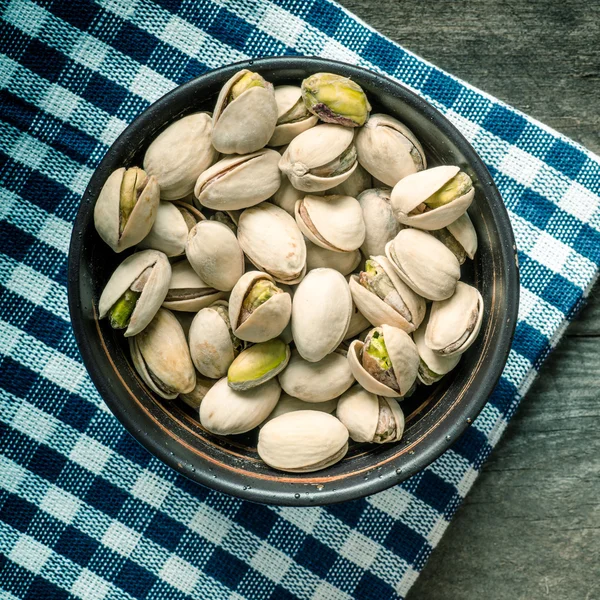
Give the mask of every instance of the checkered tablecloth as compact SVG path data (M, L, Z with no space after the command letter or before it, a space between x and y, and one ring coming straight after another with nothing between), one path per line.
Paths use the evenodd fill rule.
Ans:
M0 597L42 600L73 597L91 600L126 598L180 599L385 599L405 596L545 359L595 279L600 259L600 160L565 138L429 64L386 39L334 3L323 0L42 0L0 0L0 117L0 353L0 402L3 424L0 459ZM324 508L272 508L255 505L205 489L176 474L142 449L108 411L90 381L78 355L69 322L66 291L66 259L71 227L81 196L96 165L123 128L162 94L206 70L246 58L282 54L318 55L357 64L394 77L431 101L461 130L484 159L506 202L518 242L522 281L520 315L510 358L494 395L472 427L434 464L402 485L366 499Z

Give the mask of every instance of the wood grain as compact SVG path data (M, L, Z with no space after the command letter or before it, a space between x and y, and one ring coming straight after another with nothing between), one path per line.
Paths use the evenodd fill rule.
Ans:
M567 331L567 335L552 354L424 570L408 596L409 600L548 600L600 600L600 395L600 289L592 291L589 304ZM424 58L526 112L600 154L600 2L533 0L526 2L477 0L410 2L391 0L340 0L343 5L378 30Z

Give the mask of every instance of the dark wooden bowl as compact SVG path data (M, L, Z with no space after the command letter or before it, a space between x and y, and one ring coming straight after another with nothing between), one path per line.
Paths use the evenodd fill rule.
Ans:
M257 502L286 505L312 505L333 503L367 496L390 487L420 471L450 447L484 406L504 368L517 318L519 288L514 239L506 209L486 167L467 141L441 113L403 86L380 75L349 65L315 58L283 57L244 62L212 71L173 90L142 113L113 144L95 172L84 195L74 226L69 253L69 304L74 333L86 367L105 402L132 435L153 454L184 475L208 487ZM402 402L407 426L401 443L387 445L353 444L346 458L336 465L314 474L290 474L274 471L260 461L256 452L256 433L224 438L207 433L200 425L196 415L180 401L166 401L153 395L134 371L121 333L114 332L105 320L98 322L97 303L106 281L125 255L115 255L100 239L93 226L93 206L108 175L117 167L141 165L144 149L166 125L189 113L212 109L220 87L241 68L253 69L275 84L297 83L313 72L329 71L349 76L364 88L376 112L387 112L408 125L425 147L429 165L456 164L468 172L475 182L476 196L469 212L479 236L479 248L475 260L463 266L463 279L476 285L484 298L485 311L481 332L475 344L467 351L456 369L435 386L423 387L412 397Z

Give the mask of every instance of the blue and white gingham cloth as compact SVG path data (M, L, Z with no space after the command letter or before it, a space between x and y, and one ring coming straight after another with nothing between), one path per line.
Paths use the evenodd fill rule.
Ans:
M545 359L578 308L596 277L600 256L600 160L565 138L429 64L386 39L334 3L323 0L42 0L0 0L0 117L0 403L4 425L0 445L0 598L46 600L71 597L93 600L125 598L182 599L385 599L405 596ZM116 137L132 119L170 89L209 69L246 58L282 54L318 55L356 64L393 76L432 102L461 130L484 159L507 204L518 243L522 282L520 316L509 361L494 395L472 427L434 464L402 485L366 499L324 508L272 508L255 505L205 489L176 474L141 448L108 411L90 381L78 355L67 313L66 260L72 221L93 170Z

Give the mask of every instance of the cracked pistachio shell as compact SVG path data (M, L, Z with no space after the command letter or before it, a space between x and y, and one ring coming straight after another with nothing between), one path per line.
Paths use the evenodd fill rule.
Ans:
M241 70L228 80L221 90L217 100L213 118L212 145L222 154L246 154L263 148L269 141L273 135L278 117L278 109L272 84L262 80L262 86L251 86L233 100L228 99L233 87L247 74L252 72L246 70Z
M146 250L134 254L126 258L117 268L111 276L102 293L99 302L99 313L100 319L104 318L125 293L148 268L151 272L136 303L130 317L128 326L124 334L127 337L134 336L142 331L151 321L159 309L167 294L171 277L171 266L166 256L161 252L150 250Z
M388 115L382 114L373 114L364 126L359 130L355 141L359 162L373 177L389 186L393 186L404 177L426 168L426 159L422 146L414 135L406 126L396 119Z
M307 110L302 99L301 92L301 88L297 86L284 85L275 87L274 91L278 112L277 124L268 145L275 147L283 146L290 143L296 136L317 124L318 118Z
M164 309L160 309L146 328L136 336L129 339L130 350L135 368L140 376L149 387L163 398L174 399L179 393L190 393L196 385L195 371L190 356L186 339L182 327L171 312Z
M418 294L426 299L435 300L442 300L450 297L454 292L456 284L460 277L460 267L458 261L452 252L442 243L430 234L417 229L408 228L400 231L395 238L386 245L386 256L402 280Z
M222 291L230 291L242 275L244 271L244 256L236 237L229 227L217 221L205 220L196 224L189 233L185 251L187 259L200 278L210 286Z
M306 270L306 246L302 235L294 219L282 209L270 203L264 203L258 206L250 208L242 212L238 225L238 241L247 258L254 264L256 268L269 274L278 282L285 283L291 285L299 282L303 277Z
M304 359L310 362L316 362L322 359L336 348L344 338L348 329L352 313L352 299L348 285L344 277L337 271L327 268L321 268L310 271L298 286L294 295L292 307L292 333L297 350Z
M231 330L228 320L223 318L223 314L227 315L228 305L226 301L218 301L210 306L202 309L197 313L192 322L189 333L189 345L191 358L197 370L205 377L217 379L225 376L237 353L232 339Z
M460 361L462 354L456 354L449 356L445 356L431 350L425 343L425 336L428 320L425 320L422 324L413 334L413 340L419 353L420 361L417 377L419 381L425 385L431 385L437 382L445 375L454 369Z
M426 307L425 300L414 291L400 279L390 262L385 256L375 256L370 259L377 262L389 278L405 308L405 314L401 313L377 295L359 283L359 276L352 275L349 282L350 289L353 299L358 309L373 326L389 325L403 330L409 333L415 330L421 323L425 315Z
M360 205L356 199L349 196L330 195L322 196L308 195L296 202L295 211L295 216L298 226L304 235L313 243L326 249L338 252L351 252L358 249L363 244L365 237L365 226Z
M275 150L263 149L249 154L224 157L204 172L198 177L194 191L196 199L201 205L214 210L228 211L247 208L255 205L271 197L278 189L281 182L278 164L280 156Z
M212 121L209 113L199 112L182 118L174 122L161 132L150 145L145 154L143 162L144 168L148 174L156 177L160 186L160 195L163 200L174 200L183 198L192 192L198 176L217 160L218 154L211 144Z
M279 163L280 170L288 176L293 186L300 190L307 192L318 192L330 189L348 179L352 173L356 169L357 161L353 160L347 168L337 175L322 175L320 169L335 162L347 151L352 152L354 134L352 129L338 125L324 124L312 128L300 134L291 141L287 149L281 157Z
M425 337L425 343L431 350L446 356L463 353L470 347L477 337L481 327L483 312L483 298L477 289L463 282L458 282L454 294L446 300L433 303L431 309Z
M372 187L372 177L359 163L348 178L342 183L327 191L328 194L333 195L342 195L349 196L356 198L364 191Z
M225 298L226 294L210 286L202 280L192 268L187 260L182 260L172 265L171 270L171 279L169 285L167 294L163 303L163 307L175 311L190 312L194 313L212 304L216 301Z
M365 343L356 339L351 343L347 358L352 373L357 382L366 390L380 396L389 397L402 397L409 392L416 380L419 364L419 354L413 341L407 333L397 328L384 325L381 328L385 345L391 364L394 376L397 382L399 392L373 377L364 367L362 363L362 355Z
M239 338L246 341L255 343L264 342L277 337L282 333L290 321L292 302L290 294L284 291L272 295L256 307L251 310L249 315L241 322L243 315L247 313L243 309L244 301L255 284L261 280L265 280L273 282L273 278L268 274L258 271L249 271L242 276L232 290L229 302L229 316L234 334Z
M159 203L160 191L158 183L155 177L150 176L126 221L125 226L121 228L121 188L126 171L132 171L132 169L119 168L110 175L101 190L94 208L94 222L96 230L105 243L109 245L113 251L118 253L139 243L149 234L156 217Z
M338 397L354 383L354 378L345 356L341 353L334 352L315 362L306 361L295 349L287 367L279 376L279 381L282 388L289 395L309 403L322 403Z
M228 384L227 377L218 381L207 393L201 403L199 415L202 426L211 433L222 435L236 435L252 430L265 420L275 407L279 399L281 392L277 379L272 379L257 387L244 391L233 390Z
M290 472L313 472L333 465L344 457L348 449L348 432L345 426L336 418L328 413L315 410L298 410L281 415L266 423L260 430L257 448L258 454L265 463L275 469Z
M281 186L273 196L272 203L284 210L293 217L295 216L295 207L296 201L302 199L306 195L305 192L298 190L294 187L286 175L282 173L281 178Z
M432 196L457 176L461 170L456 166L440 166L409 175L397 183L391 193L391 203L396 217L399 222L408 226L429 230L437 230L447 226L466 212L474 197L474 190L470 179L456 191L457 198L435 208L428 208L423 212L414 211Z
M148 235L138 244L138 248L147 248L162 251L170 258L184 254L189 231L194 224L205 219L201 212L192 206L180 201L167 202L162 200L159 204L155 221Z
M331 268L346 276L355 270L361 262L362 258L359 250L347 252L339 252L327 249L312 243L310 240L306 240L307 256L307 272L317 268Z
M348 340L357 336L363 332L372 325L370 323L366 318L358 309L356 305L353 300L352 305L352 314L346 335L344 337L344 341Z
M366 257L385 254L385 245L394 238L403 226L395 219L390 201L391 190L387 188L376 188L366 190L356 197L362 210L365 227L365 239L360 249Z
M290 347L278 338L271 340L252 345L241 352L229 367L227 375L228 384L231 388L242 391L256 387L276 377L288 364L290 357Z
M473 259L477 251L478 244L478 240L476 232L472 222L467 212L466 212L457 219L448 225L447 228L448 232L452 235L470 259Z
M331 414L335 411L337 404L337 398L323 402L315 403L306 402L282 392L279 401L271 413L261 425L261 427L267 423L280 415L301 410L312 410L319 411Z
M199 410L200 405L207 392L216 384L216 380L203 377L198 373L196 373L196 384L194 388L191 392L184 394L180 394L180 399L191 408L195 410Z
M340 398L336 410L336 415L349 431L351 439L357 442L372 442L379 443L399 441L404 431L404 414L395 398L383 398L367 391L359 385L355 385Z

